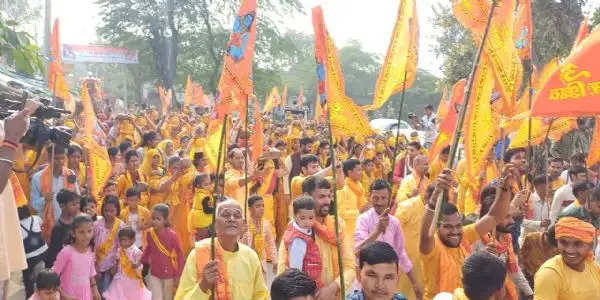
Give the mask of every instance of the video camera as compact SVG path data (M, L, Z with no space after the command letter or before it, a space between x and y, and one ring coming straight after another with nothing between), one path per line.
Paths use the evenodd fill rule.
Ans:
M31 116L29 129L23 137L20 142L31 146L39 150L48 141L59 145L68 146L72 137L72 132L69 128L62 126L48 126L44 121L50 119L59 118L64 114L69 114L72 112L48 105L52 102L46 98L36 98L36 100L42 103ZM4 119L16 112L24 109L25 103L29 97L28 93L24 91L21 95L9 92L0 92L0 120Z

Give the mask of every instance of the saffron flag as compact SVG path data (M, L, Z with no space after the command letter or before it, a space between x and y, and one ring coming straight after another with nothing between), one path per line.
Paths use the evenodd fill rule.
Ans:
M588 20L585 16L584 19L581 23L579 28L578 33L573 45L571 53L573 53L578 50L581 43L589 34Z
M548 132L548 128L551 119L547 118L532 118L531 125L531 141L529 141L529 121L527 117L524 117L521 121L516 134L512 139L510 144L510 148L526 147L530 144L533 145L537 145L545 141L546 135L553 140L559 140L562 136L564 134L576 128L577 126L576 119L567 117L557 118L552 122L552 126ZM553 73L560 68L559 61L556 57L545 65L539 76L534 76L532 82L534 86L533 89L535 91L545 84ZM534 95L534 105L538 98Z
M191 75L188 75L186 85L184 97L184 105L192 105L193 103L193 83L191 77Z
M81 101L83 108L83 114L85 119L84 126L84 134L81 140L82 146L86 149L88 165L87 171L88 179L88 185L93 196L99 198L106 182L110 178L112 167L107 151L105 138L102 133L98 134L98 124L95 112L85 82L83 82L81 90Z
M254 127L254 131L252 136L251 145L252 145L251 160L256 163L263 152L264 142L264 133L263 135L264 128L260 112L260 107L257 98L255 98L254 105L255 105L254 114L254 118L256 122Z
M257 12L257 0L243 0L240 8L235 18L230 39L226 47L223 68L218 86L218 92L216 100L218 118L222 119L226 115L237 109L240 113L240 119L245 119L245 108L244 104L248 101L239 101L239 99L246 99L253 94L252 67L256 36Z
M501 1L496 8L489 28L488 37L484 46L484 53L486 54L496 80L496 84L503 102L502 105L502 114L510 116L514 115L515 105L523 75L523 69L519 55L519 51L515 46L513 40L515 0ZM481 42L486 25L492 2L488 0L455 0L453 4L453 12L458 21L471 31L474 40L478 46Z
M596 117L595 120L595 125L594 132L591 143L589 149L594 149L594 151L590 150L589 152L588 150L588 155L586 160L586 164L588 167L592 167L600 161L600 151L597 151L597 149L600 149L600 118Z
M71 111L75 110L75 104L71 97L68 86L65 80L62 68L62 62L60 50L60 41L59 20L56 18L51 35L50 52L50 61L48 67L48 87L55 97L59 98L64 101L65 108Z
M514 25L513 36L513 40L517 49L518 49L519 55L522 60L530 60L532 56L533 27L532 19L531 4L531 0L520 0Z
M432 161L444 148L450 144L451 138L453 138L458 118L459 110L461 107L464 100L464 92L466 85L466 79L461 79L452 87L452 97L447 106L448 108L445 117L440 121L439 132L428 153L429 161Z
M279 106L283 107L287 106L287 100L288 88L285 84L282 92L281 99Z
M162 112L164 116L165 115L166 115L171 104L172 98L172 91L170 88L167 92L162 86L159 86L158 89L159 93L159 97L161 101Z
M378 77L374 93L373 104L363 107L364 110L374 110L379 108L393 95L412 85L416 76L418 56L419 36L418 18L415 0L401 0L399 5L397 17L393 32L384 63Z
M600 114L600 102L597 100L600 95L600 60L597 59L597 53L600 53L600 30L596 30L580 43L579 49L570 55L550 77L547 81L536 94L535 101L532 111L532 116L547 117L567 117L592 116Z
M444 87L443 92L438 108L437 112L435 116L436 122L438 126L446 116L448 112L450 101L448 97L448 91L447 87Z
M470 178L476 178L484 168L490 151L497 140L498 136L498 127L494 125L496 121L492 116L491 104L490 101L494 84L493 73L492 68L488 60L487 55L483 55L481 61L474 77L473 88L467 109L464 130L464 142L466 166L466 172Z
M345 92L344 81L339 60L337 54L337 50L327 31L324 21L322 7L318 6L312 9L313 23L315 34L315 54L317 65L317 75L319 82L319 93L321 96L321 105L326 104L333 136L354 136L360 138L365 138L374 133L363 110L355 104L353 100L346 96ZM325 101L322 100L325 95Z
M301 84L300 91L298 96L297 103L298 107L300 107L300 108L304 106L304 102L305 98L302 85Z
M321 122L322 114L322 108L319 94L317 92L315 102L315 106L314 119L317 124Z
M279 106L280 101L281 98L277 87L273 87L265 102L265 107L264 105L263 111L264 113L269 112L271 112L274 107Z

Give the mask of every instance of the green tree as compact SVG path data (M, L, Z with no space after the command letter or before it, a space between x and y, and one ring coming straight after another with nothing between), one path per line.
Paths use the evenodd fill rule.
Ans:
M34 42L32 37L27 32L14 30L13 28L17 27L18 23L12 20L7 20L3 17L0 17L0 55L5 57L10 65L14 65L17 71L32 75L39 71L42 72L44 69L39 47Z

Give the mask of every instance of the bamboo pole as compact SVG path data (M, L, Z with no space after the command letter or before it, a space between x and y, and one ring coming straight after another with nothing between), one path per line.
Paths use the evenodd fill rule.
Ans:
M248 196L248 191L249 193L248 186L248 153L249 149L248 145L249 139L248 128L249 100L249 96L247 95L246 99L245 118L245 122L244 129L246 136L246 144L244 154L244 177L245 187L244 210L244 218L247 222L247 214L248 206L247 208ZM239 132L238 135L239 137Z
M328 126L329 132L330 152L331 168L333 176L333 188L332 195L333 193L334 216L337 250L338 261L340 282L340 291L341 299L344 300L345 298L345 290L344 271L343 266L341 246L339 228L339 220L338 209L339 207L337 199L337 165L335 159L333 139L333 134L331 124L331 112L329 108L327 111Z
M462 129L471 94L473 85L473 80L482 55L486 40L488 36L489 29L497 3L497 0L492 0L492 3L486 26L483 34L481 44L477 52L469 77L461 111L460 111L453 141L450 151L447 164L447 168L452 168L458 147L458 143L459 139L462 134ZM437 225L437 221L439 217L444 194L445 193L441 193L436 204L433 221L429 229L429 235L433 237Z

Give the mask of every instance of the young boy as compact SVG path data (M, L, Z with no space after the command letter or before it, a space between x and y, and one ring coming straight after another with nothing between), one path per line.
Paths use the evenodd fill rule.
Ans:
M53 271L49 269L45 269L40 272L37 277L35 282L36 286L36 290L34 294L28 300L59 300L60 298L59 288L60 284L60 279L58 275Z
M212 195L212 189L213 187L211 175L207 174L199 174L194 180L194 191L192 208L188 216L188 229L192 236L194 243L211 236L212 215L215 207Z
M248 206L250 215L250 219L248 221L248 232L246 235L246 244L255 250L261 262L263 268L263 272L266 276L267 268L267 263L271 263L273 268L273 273L276 273L277 269L276 261L277 255L276 251L275 238L272 226L264 217L264 199L256 194L248 198Z
M317 290L316 283L299 270L295 269L290 269L285 271L274 279L271 288L271 300L316 300L315 295Z
M61 214L57 223L53 226L48 251L47 249L45 263L46 268L51 268L58 254L63 247L64 244L70 236L72 222L74 217L80 213L80 197L77 193L64 189L63 189L58 192L56 197L61 209Z
M126 192L125 206L120 215L121 219L136 232L135 240L135 244L138 248L142 248L143 241L145 241L144 234L147 229L151 227L151 214L149 210L139 204L140 198L140 192L135 188L129 188Z
M322 288L322 283L320 278L322 269L320 253L314 238L313 228L313 224L315 217L315 202L310 196L302 196L293 201L293 207L294 219L291 225L287 229L283 237L283 242L288 254L287 262L288 268L295 268L303 272L316 282L318 288Z
M357 271L357 279L360 283L361 289L348 296L345 300L373 300L377 299L396 300L404 300L408 299L399 293L395 293L397 289L400 276L399 261L397 253L389 244L380 241L376 241L367 244L362 247L358 255L359 263L359 267Z

